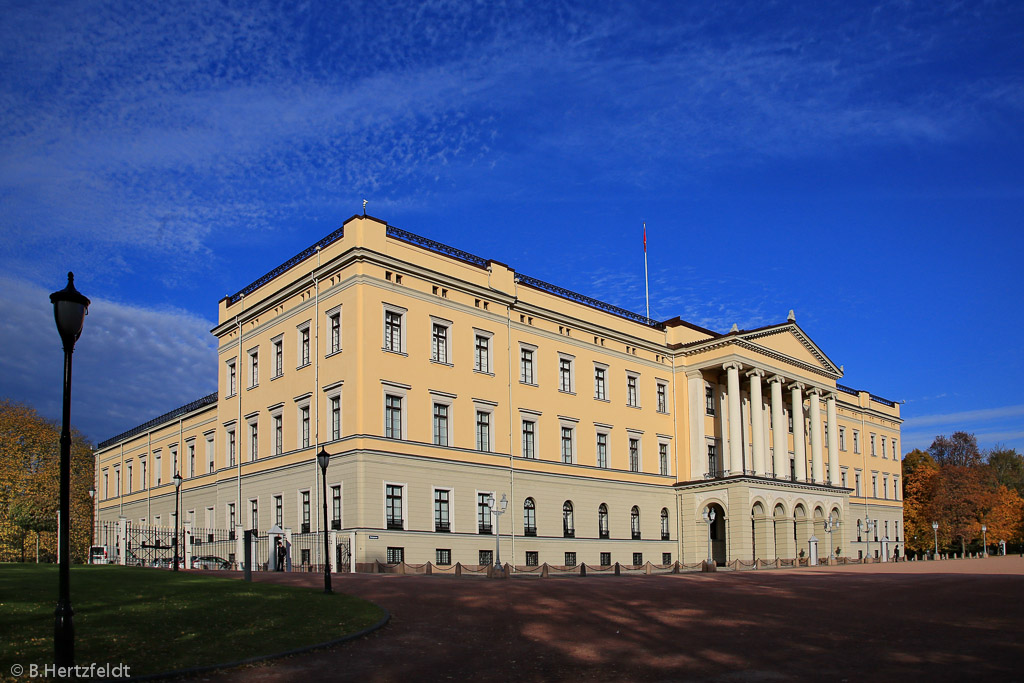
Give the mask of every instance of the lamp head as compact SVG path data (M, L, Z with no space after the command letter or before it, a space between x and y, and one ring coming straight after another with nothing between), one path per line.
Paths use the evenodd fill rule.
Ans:
M504 492L500 501L500 508L502 512L506 511L508 505L508 501L506 496Z
M325 448L321 448L319 452L316 457L319 466L323 474L325 474L329 464L330 456L327 452Z
M933 520L932 525L933 530L937 530L939 526L938 522Z
M173 475L173 480L176 488L180 488L183 479L180 473L175 473L174 477Z
M62 290L50 294L50 300L54 307L54 313L55 321L65 349L73 349L75 343L80 336L84 325L84 319L91 301L75 289L73 282L73 272L68 272L68 285Z
M487 500L486 498L486 503L489 509L493 510L495 506L495 499L493 495L494 494L489 494Z
M91 488L87 491L92 499L94 499L96 494L96 489L93 487L89 487Z

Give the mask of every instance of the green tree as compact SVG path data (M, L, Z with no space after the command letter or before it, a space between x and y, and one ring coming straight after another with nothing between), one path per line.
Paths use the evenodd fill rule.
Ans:
M1020 495L1024 496L1024 457L1014 449L1007 448L997 445L988 454L987 461L998 483L1016 491Z

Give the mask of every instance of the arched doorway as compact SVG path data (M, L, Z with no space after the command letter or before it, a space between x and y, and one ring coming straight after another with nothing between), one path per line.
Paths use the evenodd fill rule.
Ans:
M752 560L759 560L770 561L775 558L774 549L774 536L772 520L767 515L764 504L759 501L754 503L751 509Z
M791 558L795 556L794 548L795 544L792 527L792 521L789 517L784 506L781 502L776 504L773 510L774 533L775 539L775 554L777 558Z
M794 508L793 521L794 523L793 534L796 558L807 558L809 546L808 541L811 535L810 530L809 518L805 507L802 503L798 503Z
M704 524L710 539L711 558L719 565L725 564L728 560L727 532L726 515L723 507L717 503L709 503L701 512L701 523ZM704 515L713 513L713 520L709 526Z

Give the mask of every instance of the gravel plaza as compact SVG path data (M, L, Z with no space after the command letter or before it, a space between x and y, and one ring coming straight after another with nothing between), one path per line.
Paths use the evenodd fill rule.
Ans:
M334 589L374 601L392 613L390 624L367 637L334 647L250 666L197 676L202 680L235 681L354 680L368 681L439 680L561 681L566 680L645 681L907 681L1024 680L1024 558L1013 557L676 575L493 580L466 577L335 574ZM256 573L253 580L322 587L323 575Z

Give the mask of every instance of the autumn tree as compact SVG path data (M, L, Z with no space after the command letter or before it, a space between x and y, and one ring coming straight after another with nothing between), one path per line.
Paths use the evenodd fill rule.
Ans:
M25 561L27 544L38 547L43 560L55 561L57 556L57 519L59 499L60 426L41 417L31 407L0 398L0 561ZM91 446L80 433L72 430L71 465L71 559L80 562L86 559L92 533L92 499L88 492L94 481L94 463Z
M997 482L1001 485L1016 491L1018 495L1024 496L1024 457L1014 449L1009 449L997 444L988 454L987 462L995 477Z
M904 536L907 549L918 552L931 549L933 537L931 523L934 519L932 505L938 483L939 467L927 452L915 449L904 457L903 466Z
M975 436L961 431L953 433L951 437L941 435L936 438L928 449L929 454L940 467L947 465L966 467L973 467L982 463L982 457Z

